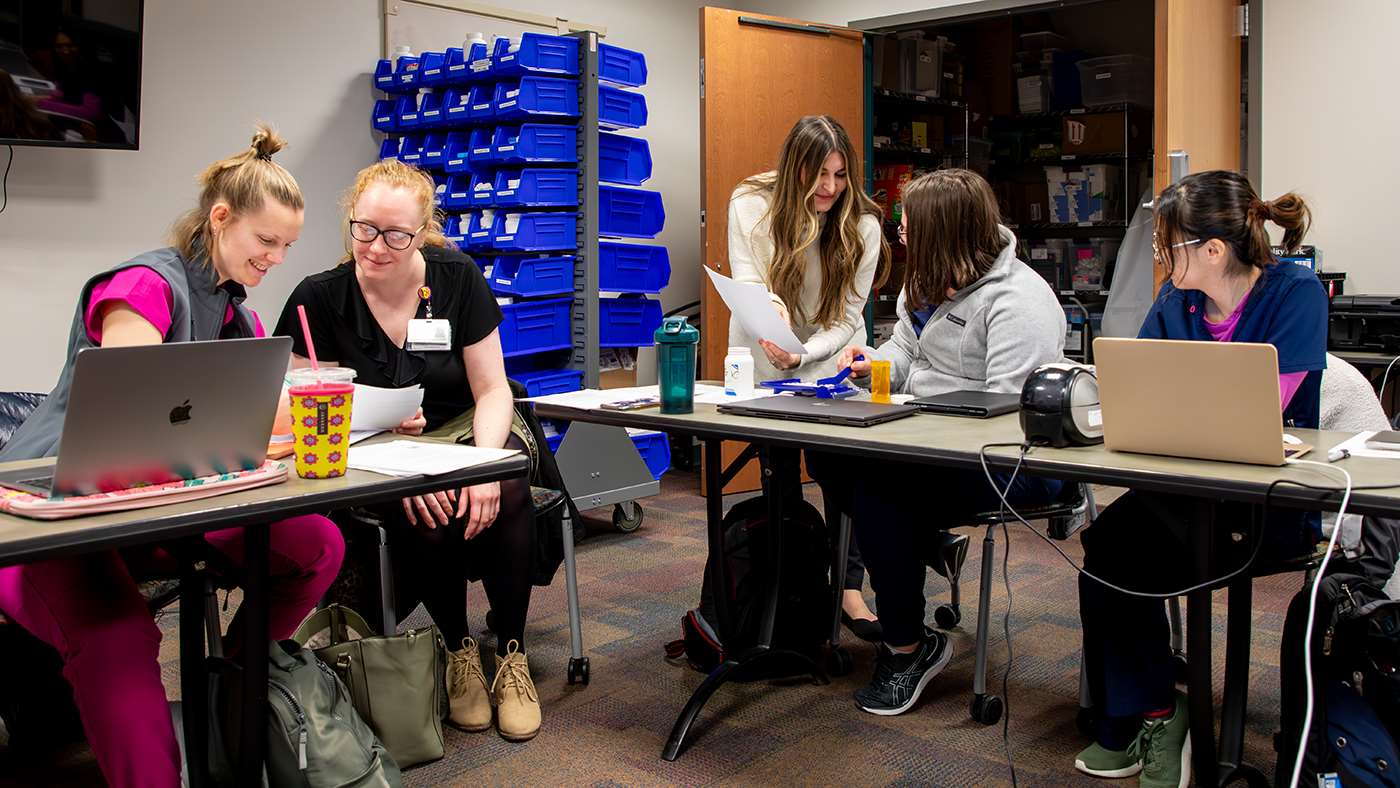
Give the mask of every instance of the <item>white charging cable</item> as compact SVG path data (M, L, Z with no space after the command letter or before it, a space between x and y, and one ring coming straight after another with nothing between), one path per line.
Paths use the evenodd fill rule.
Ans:
M1326 551L1315 575L1310 594L1306 627L1304 637L1303 653L1305 673L1306 709L1290 784L1294 788L1299 785L1314 711L1314 680L1311 656L1311 645L1316 616L1317 600L1321 581L1325 577L1328 564L1342 529L1336 526L1329 539ZM1338 472L1344 477L1345 489L1338 513L1338 523L1345 514L1353 486L1352 477L1346 470L1335 465L1306 460L1291 459L1286 461L1290 465L1310 465L1325 470Z
M1387 365L1384 375L1383 373L1382 383L1377 396L1384 397L1385 395L1385 389L1391 372L1397 361L1400 361L1400 355L1398 355Z

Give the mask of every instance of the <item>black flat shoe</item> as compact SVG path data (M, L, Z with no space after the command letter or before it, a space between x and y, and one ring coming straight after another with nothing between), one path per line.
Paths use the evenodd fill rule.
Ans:
M878 620L868 619L854 619L842 610L841 617L842 623L859 639L873 643L879 643L882 639L882 628Z

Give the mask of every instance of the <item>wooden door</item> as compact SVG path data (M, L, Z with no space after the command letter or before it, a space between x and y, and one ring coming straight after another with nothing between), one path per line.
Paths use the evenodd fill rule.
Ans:
M1170 152L1183 150L1188 156L1189 172L1242 168L1241 153L1241 47L1238 0L1155 0L1155 69L1154 190L1159 192L1172 181ZM1165 273L1159 266L1154 275L1154 293L1159 288Z
M728 276L727 207L732 190L746 177L775 168L781 144L793 124L804 115L825 114L836 118L846 129L858 152L863 149L865 88L862 33L850 29L721 8L700 8L701 146L702 264ZM721 378L722 361L727 349L729 313L707 277L702 274L701 373L707 379ZM724 489L728 493L758 489L757 463L753 462ZM739 454L742 445L727 441L722 452L726 464ZM862 182L863 162L849 162L853 186Z

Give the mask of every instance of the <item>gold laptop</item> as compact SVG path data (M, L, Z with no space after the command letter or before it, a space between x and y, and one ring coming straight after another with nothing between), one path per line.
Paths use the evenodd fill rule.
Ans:
M1110 338L1094 339L1094 355L1102 409L1105 445L1110 450L1276 466L1308 452L1310 446L1285 442L1281 414L1277 351L1271 344Z

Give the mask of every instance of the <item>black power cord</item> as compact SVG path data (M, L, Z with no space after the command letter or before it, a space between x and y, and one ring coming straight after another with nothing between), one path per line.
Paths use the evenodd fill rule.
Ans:
M3 213L8 204L8 190L7 185L8 177L14 158L14 150L13 145L7 145L9 155L3 176L4 177L0 177L0 213Z

